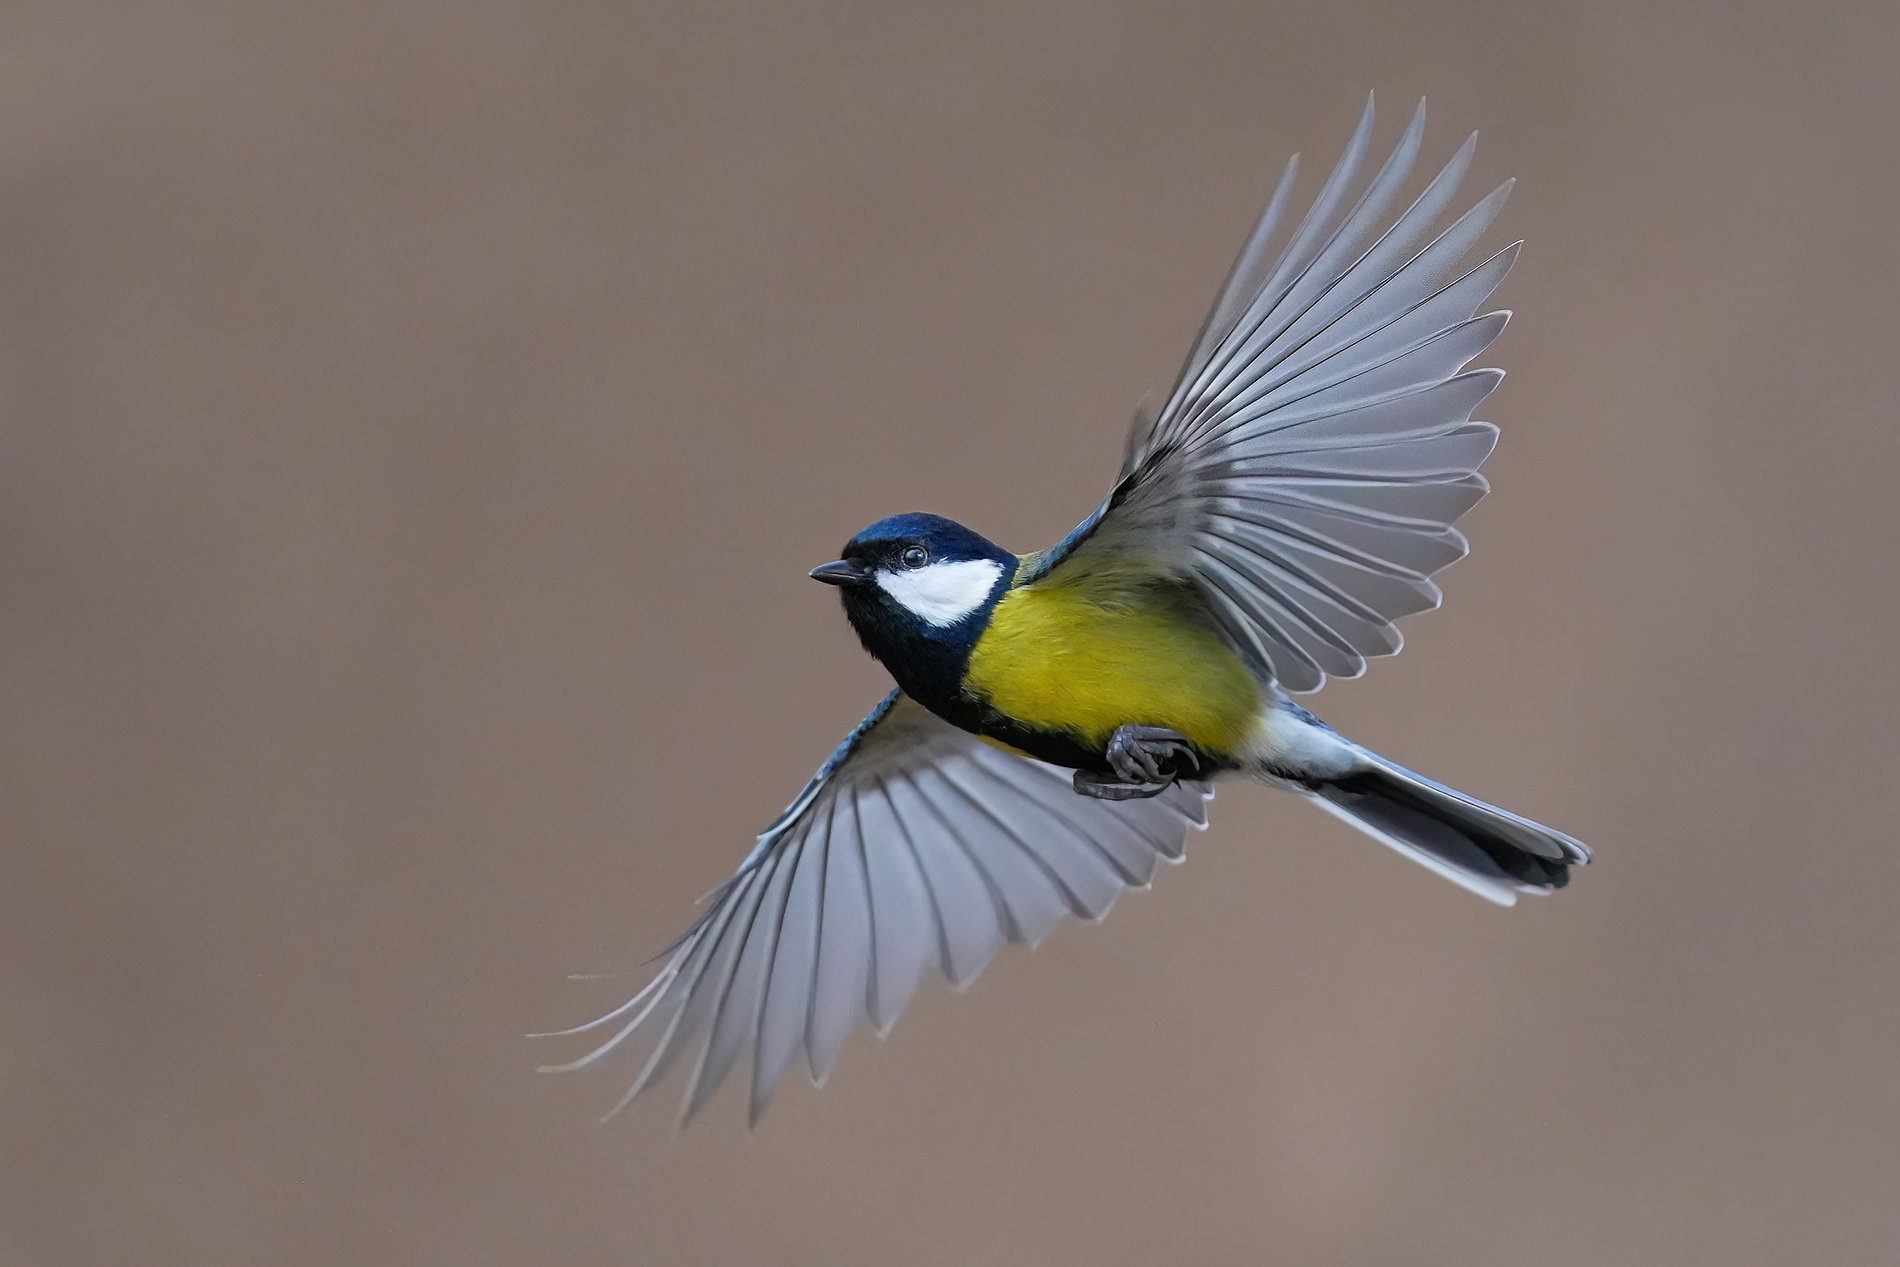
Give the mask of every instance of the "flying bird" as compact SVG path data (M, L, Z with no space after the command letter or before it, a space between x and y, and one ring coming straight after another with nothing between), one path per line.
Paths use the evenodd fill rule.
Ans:
M1498 430L1470 417L1503 374L1465 368L1503 329L1508 312L1478 313L1515 260L1517 244L1458 271L1504 202L1509 181L1435 233L1475 149L1473 135L1401 213L1389 216L1421 144L1423 102L1390 157L1354 198L1374 119L1370 100L1344 153L1302 221L1272 250L1298 167L1294 157L1229 274L1170 394L1133 429L1119 480L1100 506L1053 548L1019 557L950 519L912 512L869 525L810 575L838 589L849 625L897 683L770 826L639 994L583 1030L607 1035L574 1069L633 1045L645 1059L620 1106L683 1064L682 1123L749 1057L751 1121L795 1062L820 1083L861 1019L886 1033L933 968L962 988L1005 942L1037 943L1064 914L1099 920L1124 888L1147 886L1160 861L1177 861L1219 778L1242 774L1292 791L1459 885L1500 904L1561 887L1591 852L1575 839L1421 777L1348 740L1290 698L1401 649L1394 620L1440 603L1431 576L1468 551L1453 523L1488 490L1479 472Z

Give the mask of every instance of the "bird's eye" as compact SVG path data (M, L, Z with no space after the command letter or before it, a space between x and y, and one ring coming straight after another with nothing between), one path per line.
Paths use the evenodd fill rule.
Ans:
M918 569L923 567L929 562L929 556L927 550L920 546L912 546L905 549L900 556L900 560L907 569Z

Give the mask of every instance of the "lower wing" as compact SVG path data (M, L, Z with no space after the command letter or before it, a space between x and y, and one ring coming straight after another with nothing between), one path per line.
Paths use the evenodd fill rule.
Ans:
M893 691L843 743L722 887L646 988L614 1012L568 1033L612 1029L605 1043L563 1070L589 1066L623 1046L641 1045L646 1060L618 1109L688 1058L680 1120L698 1113L743 1056L751 1055L750 1117L755 1122L781 1079L800 1055L815 1082L823 1080L847 1036L862 1017L886 1032L934 965L958 988L972 981L1005 941L1038 942L1064 913L1099 920L1124 888L1146 886L1159 860L1180 858L1188 827L1204 825L1205 784L1179 784L1151 800L1112 803L1079 796L1067 770L996 750Z

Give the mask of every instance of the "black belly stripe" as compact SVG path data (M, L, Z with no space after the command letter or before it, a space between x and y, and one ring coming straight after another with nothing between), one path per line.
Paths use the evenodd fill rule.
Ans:
M960 695L944 708L926 704L946 720L963 729L1055 765L1101 773L1113 773L1103 749L1085 745L1069 732L1029 727L1004 715L983 701ZM1204 774L1237 767L1234 762L1214 756L1196 747Z
M995 741L1047 762L1064 767L1104 772L1110 770L1102 750L1089 748L1067 732L1028 727L1002 714L986 702L959 692L947 697L919 698L918 702L960 729Z

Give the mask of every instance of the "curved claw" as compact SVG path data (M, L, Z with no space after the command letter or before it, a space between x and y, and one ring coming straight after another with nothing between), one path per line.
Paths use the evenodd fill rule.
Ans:
M1162 727L1130 724L1119 727L1109 741L1105 755L1111 767L1126 782L1171 784L1176 778L1197 776L1202 770L1201 756L1191 741L1178 732Z

